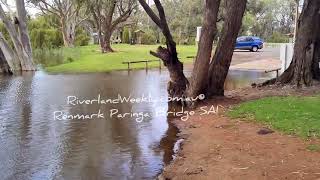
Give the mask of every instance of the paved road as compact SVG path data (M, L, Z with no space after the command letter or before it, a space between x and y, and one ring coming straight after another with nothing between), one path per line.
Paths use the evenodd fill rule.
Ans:
M252 70L261 71L272 70L276 69L281 68L280 53L280 49L278 48L265 48L257 52L243 51L235 51L234 55L232 60L230 69L235 70Z
M280 48L264 48L256 52L245 51L235 50L231 64L231 65L235 65L248 62L255 61L272 59L275 60L279 60L280 62Z

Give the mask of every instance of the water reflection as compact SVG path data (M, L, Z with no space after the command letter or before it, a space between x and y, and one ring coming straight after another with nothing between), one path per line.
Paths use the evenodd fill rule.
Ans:
M67 96L72 95L89 99L96 98L98 94L106 98L115 98L118 94L136 97L149 93L154 97L167 96L166 88L168 73L156 70L145 70L126 72L127 71L108 73L69 75L49 75L42 72L28 73L18 76L0 76L0 173L1 179L143 179L149 179L155 177L161 170L164 164L171 161L177 128L169 124L170 120L165 115L159 116L154 115L155 109L160 107L168 109L166 102L133 104L129 103L100 105L96 104L72 106L66 104ZM147 112L153 115L139 124L132 118L113 118L86 120L66 120L58 121L53 119L53 112L61 110L71 114L82 113L94 113L100 109L108 115L110 110L115 108L122 112ZM250 84L253 79L261 78L264 74L248 72L231 72L226 87L231 89Z

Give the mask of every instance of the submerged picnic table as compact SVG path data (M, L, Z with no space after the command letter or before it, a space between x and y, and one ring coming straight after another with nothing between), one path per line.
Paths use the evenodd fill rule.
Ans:
M128 70L130 70L130 64L141 63L145 63L145 68L148 69L148 63L150 62L154 62L158 61L159 63L159 67L161 70L161 61L159 60L141 60L139 61L125 61L121 63L123 64L127 64Z

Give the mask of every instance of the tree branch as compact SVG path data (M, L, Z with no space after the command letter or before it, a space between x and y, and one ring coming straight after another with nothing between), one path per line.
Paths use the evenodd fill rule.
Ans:
M145 0L139 0L140 5L142 6L145 11L156 25L160 28L162 28L161 25L160 18L157 16L146 2Z

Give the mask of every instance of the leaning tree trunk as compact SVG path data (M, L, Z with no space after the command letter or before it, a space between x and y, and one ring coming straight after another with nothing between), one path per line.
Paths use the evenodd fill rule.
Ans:
M299 87L303 85L307 86L311 86L314 80L320 80L319 60L320 58L320 0L305 0L304 3L302 12L299 18L298 23L297 35L294 47L294 52L293 59L289 67L279 78L268 81L263 84L264 85L272 83L287 84L291 84L295 85Z
M0 48L1 52L3 55L3 61L4 59L7 63L9 67L10 71L17 71L21 70L21 66L20 61L17 55L14 50L13 51L9 44L4 38L3 34L0 31ZM5 70L4 72L6 72Z
M0 73L11 74L12 72L2 51L0 47Z
M152 55L161 59L168 70L170 75L170 80L168 84L168 93L170 97L181 97L185 94L187 87L189 83L183 72L183 64L179 61L176 48L176 44L172 36L167 23L164 10L159 0L154 0L155 5L158 11L159 17L158 17L144 0L139 0L139 2L149 16L154 22L161 30L166 40L166 48L159 46L156 52L150 52Z
M20 37L22 45L29 57L32 57L32 51L30 39L27 27L27 11L26 13L25 7L24 0L16 0L16 4L18 11L17 9L18 22Z
M22 70L31 71L37 70L33 62L32 52L31 48L31 44L28 31L27 24L27 17L26 19L27 13L25 8L25 4L24 0L16 0L17 15L18 25L18 30L20 35L20 39L18 43L18 45L16 45L16 50L19 56L22 68Z
M200 94L204 93L207 85L208 77L208 72L209 66L212 50L214 37L216 36L217 30L216 23L220 4L220 0L206 0L205 4L205 9L204 18L202 26L201 35L198 47L198 50L192 74L191 84L188 90L188 96L193 97L197 96Z
M244 14L246 8L246 4L247 0L226 0L226 12L227 16L225 18L224 24L221 37L218 44L215 54L210 64L209 73L209 78L207 90L207 96L224 96L224 84L228 73L232 58L237 36L241 27L242 23L242 18Z

